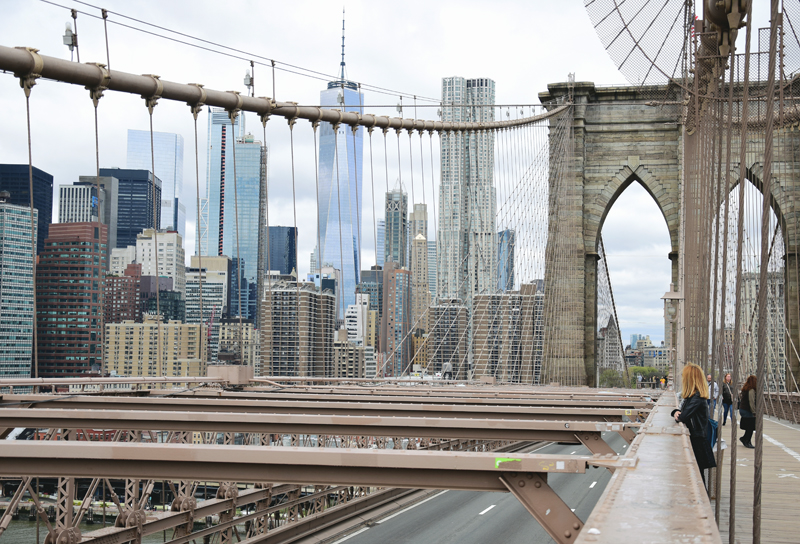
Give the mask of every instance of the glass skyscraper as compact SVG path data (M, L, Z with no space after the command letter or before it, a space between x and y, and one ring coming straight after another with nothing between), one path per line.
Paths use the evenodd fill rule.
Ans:
M320 127L319 190L319 238L321 246L316 263L317 267L330 265L342 272L342 289L337 314L340 319L344 319L344 308L355 303L355 287L359 283L361 231L361 206L363 199L362 183L363 137L363 128L359 126L354 134L348 125L340 125L335 133L331 124L322 123ZM320 103L322 107L335 108L343 111L363 113L363 97L356 84L345 79L343 62L341 79L328 83L327 89L320 92Z
M516 234L514 229L506 229L498 232L498 250L497 254L498 258L497 266L498 288L501 291L509 291L514 290L515 280L514 270L515 248L515 240Z
M155 154L155 174L162 181L160 223L163 229L176 230L185 239L185 220L186 212L182 193L183 183L184 144L182 135L162 132L153 132L153 147ZM127 168L149 170L153 168L151 158L150 131L128 129L127 138Z
M277 226L269 226L269 261L266 263L270 271L277 271L281 274L286 275L291 274L293 270L297 273L297 249L296 245L297 235L297 228L293 227Z
M116 248L123 248L136 245L137 235L147 228L161 229L160 215L154 213L154 203L161 202L161 180L147 169L141 169L100 168L100 177L112 177L118 179L117 210L117 219Z
M34 209L38 210L37 237L37 254L41 253L44 246L44 241L48 236L52 215L53 185L53 176L33 166L33 171ZM28 164L0 164L0 190L8 191L10 195L9 204L30 207L29 174Z
M26 378L31 377L34 308L33 288L34 284L31 226L31 211L29 205L15 205L10 203L10 195L4 191L0 196L0 277L0 296L2 300L2 311L0 311L0 377L11 378ZM36 228L38 211L34 208L34 231Z
M259 234L260 229L259 216L260 190L266 185L267 148L249 134L244 134L244 119L241 115L234 130L226 111L212 107L209 111L209 143L207 173L208 207L207 225L208 229L206 240L201 240L203 255L226 255L236 262L241 258L241 264L242 292L243 317L257 319L245 308L255 308L255 301L250 301L249 297L256 294L256 289L244 288L248 285L257 285ZM231 305L238 304L238 293ZM236 179L234 185L234 150ZM238 245L237 240L237 208L238 212ZM235 150L230 146L235 142Z

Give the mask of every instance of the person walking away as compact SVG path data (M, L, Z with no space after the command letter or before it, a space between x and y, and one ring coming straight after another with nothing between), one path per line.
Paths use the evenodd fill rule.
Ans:
M713 468L717 466L711 446L707 438L708 414L708 406L707 401L709 396L708 385L704 379L702 369L695 364L687 363L682 372L682 383L681 396L683 400L679 409L673 410L672 415L676 422L684 423L689 431L690 435L690 441L704 484L705 480L704 469Z
M750 375L747 379L741 391L739 402L740 428L745 431L744 435L739 438L744 447L753 449L752 438L755 428L755 415L754 417L756 402L755 391L757 384L756 376Z
M719 395L719 388L717 384L713 379L711 374L708 374L706 380L707 378L708 387L710 392L707 403L708 403L709 417L713 418L716 408L717 402Z
M722 388L723 420L723 426L727 425L726 424L729 412L732 414L732 406L733 402L732 397L732 381L731 374L727 373L724 378Z

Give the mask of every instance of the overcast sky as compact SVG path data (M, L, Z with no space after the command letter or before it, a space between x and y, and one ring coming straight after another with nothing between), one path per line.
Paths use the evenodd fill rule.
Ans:
M498 104L539 104L538 93L547 89L547 83L566 81L568 72L576 72L576 80L607 84L625 83L598 40L580 1L544 2L499 1L385 2L347 0L347 78L420 97L438 97L443 76L485 77L495 79ZM296 1L290 5L267 2L185 2L97 0L104 8L171 29L280 61L329 74L337 73L340 58L342 5L335 2ZM662 296L669 288L669 239L666 225L653 200L636 183L619 198L607 218L603 233L624 341L633 333L649 334L656 343L663 339ZM96 171L92 103L84 88L44 81L35 86L31 99L34 165L54 175L56 187ZM108 27L111 68L134 73L153 73L175 82L199 82L212 89L245 91L242 81L248 63L111 24ZM69 59L71 54L61 40L70 11L50 4L29 0L25 2L3 2L0 24L0 45L37 47L45 55ZM107 92L99 105L100 167L126 166L126 129L148 129L148 114L140 97ZM304 276L316 238L315 218L313 142L307 122L295 132L297 215L300 236L299 267ZM187 207L186 254L193 254L195 243L195 178L193 121L186 105L162 101L154 114L155 130L182 134L185 143L184 198ZM293 225L287 123L277 118L268 124L266 136L270 151L270 224ZM3 111L0 135L0 163L27 163L24 95L12 75L0 75L0 102ZM276 99L316 105L325 81L278 71L275 83ZM79 13L78 24L81 62L106 62L102 22ZM366 268L374 259L368 167L365 163L363 261ZM364 93L367 110L394 116L397 94ZM205 193L205 144L208 120L203 113L198 121L201 194ZM272 77L266 66L255 66L256 96L272 95ZM247 128L262 140L262 126L254 116L247 119ZM57 2L94 15L100 11L68 0ZM435 108L419 108L416 116L435 119ZM147 28L141 24L111 14L110 20ZM403 117L414 117L408 98ZM429 204L434 196L429 184L425 193ZM383 193L375 189L379 204Z

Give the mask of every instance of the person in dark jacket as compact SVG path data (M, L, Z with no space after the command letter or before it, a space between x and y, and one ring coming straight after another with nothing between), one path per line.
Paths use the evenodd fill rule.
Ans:
M756 403L755 392L757 384L757 377L751 374L747 379L742 389L739 404L739 413L742 420L742 427L751 426L751 428L745 431L744 435L739 439L745 448L753 449L752 441L754 422L754 417ZM751 418L746 421L745 418Z
M682 386L681 395L683 399L680 409L675 410L671 413L677 422L684 423L689 431L692 448L704 483L704 469L716 467L716 463L710 442L707 437L708 415L708 408L707 401L709 396L708 385L701 368L691 363L687 363L682 372Z
M731 374L727 373L724 378L722 386L723 406L723 426L726 425L727 419L730 411L732 416L732 406L733 402L732 397L732 381Z

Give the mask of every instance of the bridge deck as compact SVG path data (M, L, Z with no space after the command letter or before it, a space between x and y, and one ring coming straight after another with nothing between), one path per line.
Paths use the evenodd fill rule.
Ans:
M800 426L772 418L764 419L764 436L762 490L762 542L777 543L798 543L800 528L797 506L800 477ZM752 542L754 457L754 450L743 448L740 443L737 448L737 487L736 492L735 539L737 543ZM728 542L730 503L730 447L723 462L720 526L723 542ZM724 428L725 439L730 442L730 423Z

